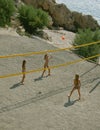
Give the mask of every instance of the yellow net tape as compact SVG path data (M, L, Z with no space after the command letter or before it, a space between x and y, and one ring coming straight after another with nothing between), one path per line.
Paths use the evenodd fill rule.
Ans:
M97 42L93 42L80 45L76 46L71 46L73 47L59 49L51 50L44 51L36 52L32 52L21 54L15 54L3 56L0 56L0 58L11 58L19 56L29 56L39 54L43 54L47 52L56 52L66 50L71 50L71 49L83 47L88 46L95 44L100 43L100 41L95 41Z
M57 68L70 65L73 64L86 60L92 59L96 57L99 57L100 55L100 54L99 54L85 58L72 61L62 64L59 64L54 66L50 66L51 69ZM22 75L23 73L21 71L20 73L12 74L11 74L0 76L0 78L6 78L16 76ZM40 69L32 70L25 72L25 74L27 74L35 72L39 72L45 69L43 68L38 68Z

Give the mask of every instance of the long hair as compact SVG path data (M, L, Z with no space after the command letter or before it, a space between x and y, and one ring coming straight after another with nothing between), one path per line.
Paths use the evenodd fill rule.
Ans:
M44 61L46 59L47 55L46 53L44 56Z
M22 68L25 67L26 61L27 60L23 60L22 64Z
M75 85L78 85L79 81L78 83L79 79L79 75L77 73L75 76Z

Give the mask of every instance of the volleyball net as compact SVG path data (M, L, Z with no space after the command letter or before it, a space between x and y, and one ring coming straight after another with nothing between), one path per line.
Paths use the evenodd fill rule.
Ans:
M74 46L67 48L58 49L52 50L42 51L36 52L32 52L20 54L12 54L10 55L0 56L0 58L12 58L22 56L27 56L36 55L41 54L39 55L44 54L47 52L54 53L52 52L57 52L65 50L70 50L78 48L92 45L97 44L99 44L100 42L100 41L96 41L96 42L87 43L82 45ZM80 58L76 60L71 61L61 64L54 65L49 67L51 69L53 69L57 68L67 66L78 63L83 61L92 59L98 57L100 57L100 54L98 54L85 58ZM17 76L24 74L21 72L17 73L15 73L3 75L0 75L0 78L5 78ZM38 69L26 71L25 74L29 74L35 72L33 73L38 72L45 70L44 69L44 68L38 68Z

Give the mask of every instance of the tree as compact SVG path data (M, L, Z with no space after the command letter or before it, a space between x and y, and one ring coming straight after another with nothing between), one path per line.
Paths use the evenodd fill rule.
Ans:
M87 29L83 30L78 30L78 34L77 32L76 37L74 41L74 45L81 45L86 43L95 42L100 40L100 30L92 31L90 29ZM75 53L76 53L84 57L87 57L95 55L100 53L100 43L96 43L98 44L94 44L89 46L82 47L75 49ZM97 61L96 60L97 58L95 58L91 60Z
M48 26L48 23L49 19L48 14L41 9L36 9L31 6L25 5L24 5L20 7L19 10L19 19L22 24L24 27L26 31L27 32L33 34L38 28L41 29L45 26Z
M0 26L2 26L2 27L6 25L6 24L9 25L11 21L11 16L13 15L15 8L14 1L12 0L0 0Z

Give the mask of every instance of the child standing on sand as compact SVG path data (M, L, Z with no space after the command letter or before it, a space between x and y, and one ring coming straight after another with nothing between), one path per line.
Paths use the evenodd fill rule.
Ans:
M69 95L68 96L69 102L70 100L70 98L73 92L73 91L77 89L78 90L79 98L80 101L81 97L80 91L81 83L79 79L79 75L77 73L75 76L74 82L74 86Z
M49 60L53 57L51 56L50 56L46 53L44 56L45 63L44 64L44 69L42 74L42 78L43 77L46 70L47 67L48 69L48 76L50 76L50 69L48 63L49 65Z
M22 65L22 72L23 76L21 82L22 85L24 85L25 74L26 70L26 60L23 60Z

